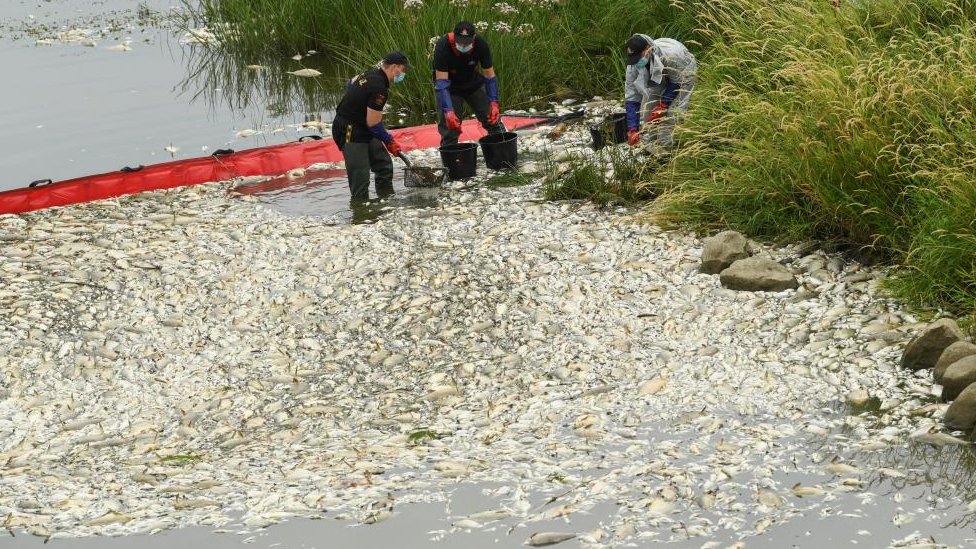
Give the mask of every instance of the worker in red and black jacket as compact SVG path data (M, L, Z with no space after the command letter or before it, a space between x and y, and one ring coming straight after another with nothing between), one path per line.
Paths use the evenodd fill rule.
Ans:
M461 130L461 121L464 116L463 102L467 102L484 128L491 134L504 132L500 116L498 83L492 60L491 50L486 40L475 32L475 28L470 22L462 21L455 26L454 31L440 38L435 45L433 55L434 82L438 107L438 124L442 146L457 143Z

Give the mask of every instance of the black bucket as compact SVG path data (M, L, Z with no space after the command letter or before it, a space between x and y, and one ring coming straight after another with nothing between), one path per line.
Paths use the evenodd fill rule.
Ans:
M479 140L487 168L494 170L515 169L517 162L517 134L514 132L501 132L503 133L490 134L483 137Z
M604 123L597 127L590 128L591 135L593 139L593 148L597 150L603 148L607 143L608 138L615 144L623 143L627 141L627 135L628 131L625 113L617 113L612 115Z
M448 169L448 176L450 180L464 179L476 175L477 161L477 154L478 144L470 142L466 142L441 146L439 150L443 165Z

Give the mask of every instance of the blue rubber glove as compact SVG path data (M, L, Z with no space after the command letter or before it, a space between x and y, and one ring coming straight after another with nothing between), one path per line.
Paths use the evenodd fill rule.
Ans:
M640 102L634 101L629 101L625 102L627 126L629 130L636 130L639 128L640 118Z
M435 81L435 91L439 107L442 112L453 112L454 108L449 89L451 84L449 79L439 79Z
M485 90L488 100L494 102L499 102L499 92L497 80L497 77L490 77L485 80Z
M375 125L368 128L373 135L384 143L387 144L391 143L394 139L392 135L386 130L384 125L381 121Z

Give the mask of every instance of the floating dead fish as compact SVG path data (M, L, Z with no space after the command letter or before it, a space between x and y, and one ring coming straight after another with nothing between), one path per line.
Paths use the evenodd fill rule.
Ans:
M472 520L486 522L501 520L513 516L513 513L507 509L493 509L470 514L467 518Z
M937 446L954 445L970 445L971 443L954 436L938 431L937 426L933 425L932 426L923 428L909 435L911 439Z
M831 472L838 475L858 475L862 473L860 469L854 466L847 464L841 462L839 456L835 456L827 466L826 469Z
M878 473L883 477L896 478L904 478L908 475L898 470L890 468L881 467L877 469Z
M452 525L457 528L470 529L477 529L482 527L482 524L474 520L465 518L454 522Z
M533 534L525 541L526 545L536 547L553 545L576 538L576 534L569 533L549 532L538 532Z
M290 71L287 73L300 77L316 77L321 75L322 73L314 69L307 68L303 68L295 71Z
M363 524L376 524L385 521L392 517L394 513L388 510L382 510L378 511L370 512L366 514L362 521Z
M776 508L782 507L786 502L786 500L777 494L768 490L760 490L756 495L756 500L761 504L769 507Z
M800 483L797 483L791 488L791 492L798 497L811 497L823 495L826 492L821 488L814 486L804 486Z

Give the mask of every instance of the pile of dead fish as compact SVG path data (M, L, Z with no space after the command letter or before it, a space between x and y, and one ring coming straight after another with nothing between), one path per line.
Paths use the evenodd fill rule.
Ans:
M143 533L190 525L254 529L291 517L336 516L375 524L410 502L441 501L457 482L491 485L483 512L452 518L456 528L475 529L506 520L519 540L538 546L571 539L592 547L698 540L703 548L737 543L846 501L870 502L873 483L913 475L874 458L915 438L938 445L962 442L946 433L929 431L945 407L933 406L929 373L898 368L901 349L917 322L878 292L878 275L822 254L789 248L756 251L797 270L800 290L744 293L723 288L716 277L700 273L702 241L693 234L665 231L583 203L542 203L537 186L447 191L434 208L392 210L372 225L331 225L310 217L286 217L246 197L235 196L225 182L0 218L0 518L8 528L51 538ZM920 535L939 534L926 509L905 508L890 518L898 526L914 518ZM610 505L601 525L578 532L574 519ZM886 544L911 532L878 532L872 542Z

